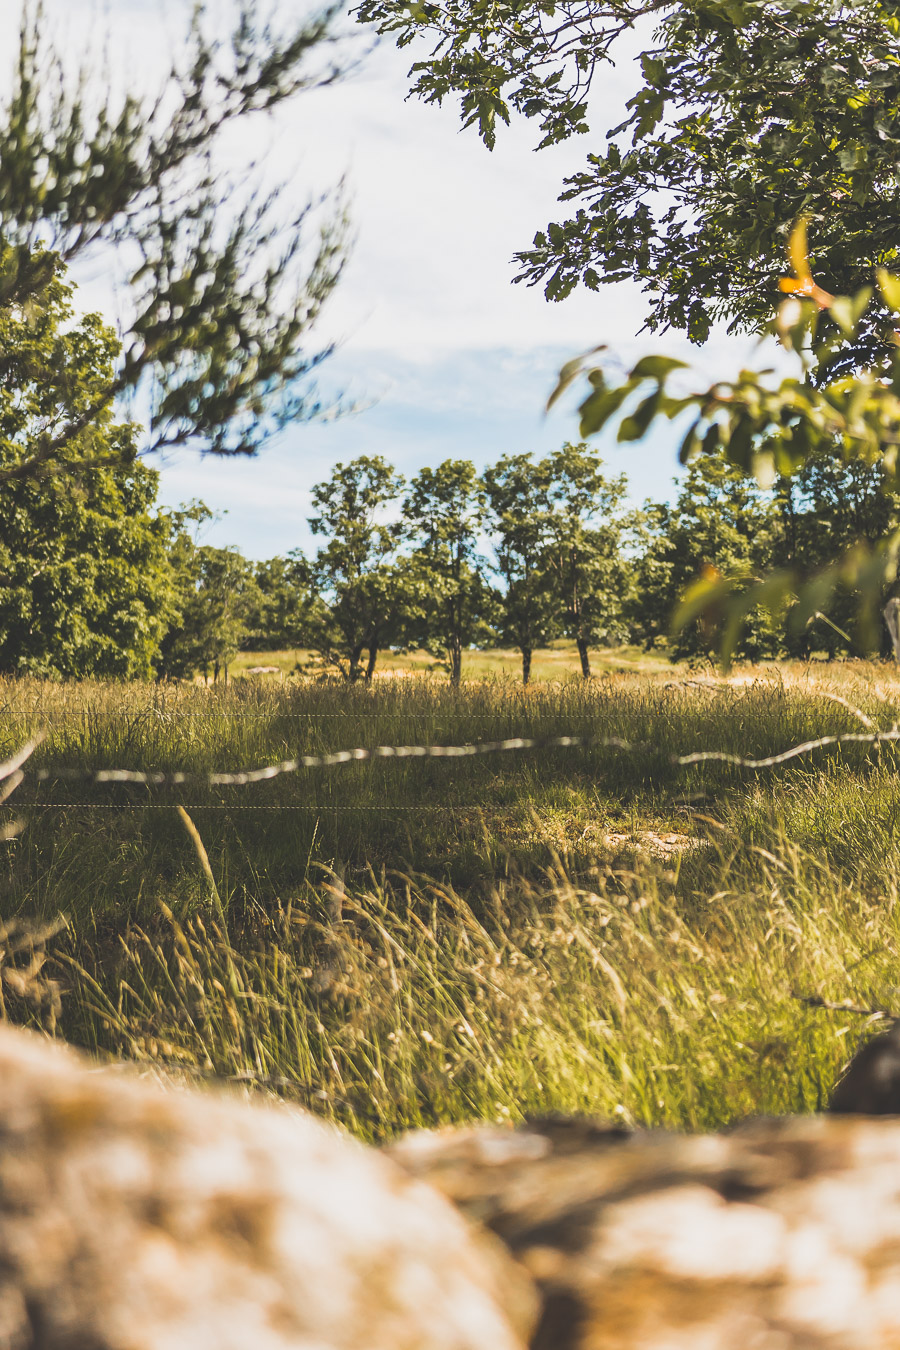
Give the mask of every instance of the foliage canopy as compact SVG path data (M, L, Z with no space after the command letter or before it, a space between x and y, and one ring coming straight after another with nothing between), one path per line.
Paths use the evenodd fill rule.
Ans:
M40 308L60 268L114 255L124 275L127 309L121 352L87 401L41 431L24 457L0 471L0 483L69 468L73 442L83 447L82 464L95 462L82 434L107 409L134 392L150 406L146 450L182 445L217 454L251 453L285 422L314 416L318 405L306 378L328 351L307 351L304 339L340 275L344 235L341 209L332 201L328 219L310 241L307 203L285 210L278 187L264 193L245 179L240 184L222 170L224 144L233 127L264 115L336 72L322 65L323 44L329 40L329 14L279 27L248 0L234 0L231 36L215 35L211 16L197 5L183 56L173 64L153 99L99 88L88 76L75 77L52 49L37 7L24 3L12 91L0 108L0 313ZM3 349L0 368L12 359Z
M432 47L411 69L412 92L430 103L458 97L464 125L473 126L490 149L499 125L516 115L536 122L540 148L589 132L591 140L584 169L566 181L562 197L575 212L542 230L518 256L521 281L544 284L548 298L560 300L579 284L595 289L607 282L638 276L650 296L649 327L678 327L701 342L716 318L753 330L765 324L777 286L780 242L801 213L816 221L815 265L825 287L850 295L866 282L877 264L893 264L900 235L900 123L900 17L890 0L622 0L490 3L480 0L409 4L404 0L363 0L355 13L404 46L418 40ZM613 61L627 63L638 43L641 47L638 88L615 126L596 126L589 96ZM857 364L883 352L889 322L882 306L872 310L846 358Z
M679 455L683 464L728 465L766 486L825 465L836 476L852 467L873 470L886 506L881 516L890 533L874 538L868 530L816 572L794 550L786 566L761 578L708 572L689 588L676 623L683 623L728 601L721 651L727 661L746 616L760 603L776 613L790 603L795 627L803 628L829 604L836 591L856 589L860 599L859 640L863 646L875 646L876 608L897 578L900 538L893 511L900 481L900 339L893 341L886 369L844 373L836 371L831 358L864 331L874 288L865 286L853 296L833 296L814 280L806 252L806 223L801 219L792 232L788 251L795 275L780 278L780 288L792 294L780 306L771 328L796 359L800 372L778 379L772 370L743 370L734 381L718 381L707 389L672 390L686 363L660 354L642 358L625 377L610 381L592 352L565 365L550 400L550 406L573 381L585 375L590 389L579 408L583 436L615 426L619 442L638 442L659 418L688 420ZM900 313L900 278L881 268L877 275L880 302L896 322Z
M69 288L53 277L43 289L40 304L0 309L0 475L7 474L0 517L0 671L43 675L137 677L149 675L162 637L176 607L165 521L154 513L158 474L136 458L136 430L130 423L116 423L111 407L105 403L59 451L66 476L41 479L15 474L54 427L78 422L107 384L120 348L115 335L95 314L73 321Z

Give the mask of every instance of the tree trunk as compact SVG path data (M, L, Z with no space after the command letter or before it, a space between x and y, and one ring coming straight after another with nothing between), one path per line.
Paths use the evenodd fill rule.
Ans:
M369 656L365 676L365 684L371 684L373 677L379 648L376 640L369 646Z
M530 682L532 659L532 650L529 646L521 648L522 660L522 671L523 685L527 686Z
M900 601L896 598L890 598L885 607L883 613L894 651L895 661L900 665Z
M584 679L590 678L591 674L587 641L581 636L575 639L581 663L582 675Z
M448 653L450 669L450 676L451 684L455 686L459 685L461 681L461 671L462 649L461 642L458 637L453 637L448 644Z
M217 684L219 676L220 670L220 661L216 659L213 666L213 681L214 685Z
M349 656L348 680L352 683L358 680L360 672L360 661L363 648L361 644L351 649Z

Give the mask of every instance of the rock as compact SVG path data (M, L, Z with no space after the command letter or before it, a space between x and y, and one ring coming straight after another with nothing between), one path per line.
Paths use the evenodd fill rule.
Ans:
M0 1027L0 1350L525 1350L737 1350L895 1350L900 1344L900 1121L848 1114L751 1122L717 1135L689 1136L627 1130L584 1119L542 1119L518 1130L484 1127L412 1134L379 1154L286 1105L249 1103L233 1094L167 1088L130 1070L99 1069L46 1039ZM879 1037L857 1063L890 1064L896 1042Z
M872 1039L858 1050L834 1091L829 1103L829 1111L840 1114L895 1115L900 1114L900 1023L894 1023L890 1029Z
M411 1173L436 1185L468 1215L491 1228L534 1279L541 1293L543 1309L532 1350L895 1350L900 1343L900 1123L849 1115L754 1121L723 1134L692 1137L653 1132L628 1133L588 1122L540 1122L516 1131L486 1128L413 1134L389 1150Z
M166 1089L129 1071L96 1070L70 1052L30 1033L0 1028L0 1349L11 1350L390 1350L521 1350L533 1308L531 1284L492 1238L477 1239L443 1198L380 1155L291 1107L250 1104L229 1093Z

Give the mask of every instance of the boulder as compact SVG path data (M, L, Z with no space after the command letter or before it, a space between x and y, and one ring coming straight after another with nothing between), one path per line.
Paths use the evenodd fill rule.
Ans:
M288 1106L248 1102L232 1092L178 1089L124 1068L97 1068L64 1048L28 1033L0 1028L0 1350L513 1350L784 1350L895 1350L900 1344L900 1122L846 1109L864 1098L845 1088L842 1114L751 1122L713 1136L630 1131L583 1119L545 1119L514 1130L487 1126L411 1134L380 1153ZM859 1093L879 1087L869 1106L893 1102L887 1088L897 1037L883 1041L857 1064Z
M413 1174L438 1187L470 1217L493 1230L537 1283L543 1307L532 1350L891 1350L900 1345L900 1122L852 1115L758 1120L717 1135L695 1136L625 1131L578 1120L547 1120L516 1131L485 1128L412 1134L389 1150Z
M354 1350L522 1350L532 1310L531 1285L493 1238L479 1242L446 1200L385 1157L299 1111L279 1104L251 1104L225 1092L168 1089L131 1071L94 1068L69 1051L27 1032L0 1028L0 1350Z
M900 1023L894 1022L886 1031L866 1042L856 1052L843 1076L836 1086L829 1102L829 1111L839 1114L900 1115Z

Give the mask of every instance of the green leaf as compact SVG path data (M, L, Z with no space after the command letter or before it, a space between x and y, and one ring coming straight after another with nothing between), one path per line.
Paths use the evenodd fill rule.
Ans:
M687 369L687 363L681 360L660 355L650 355L640 359L631 372L631 379L653 378L662 381L675 369Z
M565 363L560 370L556 385L550 395L545 406L545 413L551 409L561 396L565 392L584 370L584 363L587 358L605 350L605 344L593 348ZM598 369L589 373L594 377L598 377L601 384L605 383L602 371Z
M662 397L662 391L658 389L641 402L632 415L623 419L618 431L617 440L621 443L640 440L646 433L647 429L659 410Z
M671 631L675 635L694 620L718 606L732 591L737 583L735 579L723 576L716 570L712 568L691 584L685 592L672 620Z
M641 67L647 83L653 86L660 86L665 76L666 69L663 60L651 57L648 53L643 53L640 58Z
M723 437L728 460L746 472L751 470L752 460L751 447L755 429L754 421L746 415L741 415L732 429L726 431Z
M689 465L700 455L699 419L692 424L681 443L678 455L679 463L683 465Z
M580 406L580 433L583 438L592 435L600 430L619 408L625 399L632 391L633 386L626 384L616 389L601 390L589 396Z
M781 571L773 574L760 583L750 586L739 594L732 594L725 605L725 619L719 645L719 659L723 669L728 669L742 628L749 614L758 607L766 608L770 613L782 610L794 591L795 579L793 571Z
M719 447L721 440L721 429L718 423L714 423L710 424L703 437L701 448L701 452L705 455L711 455L715 453Z

